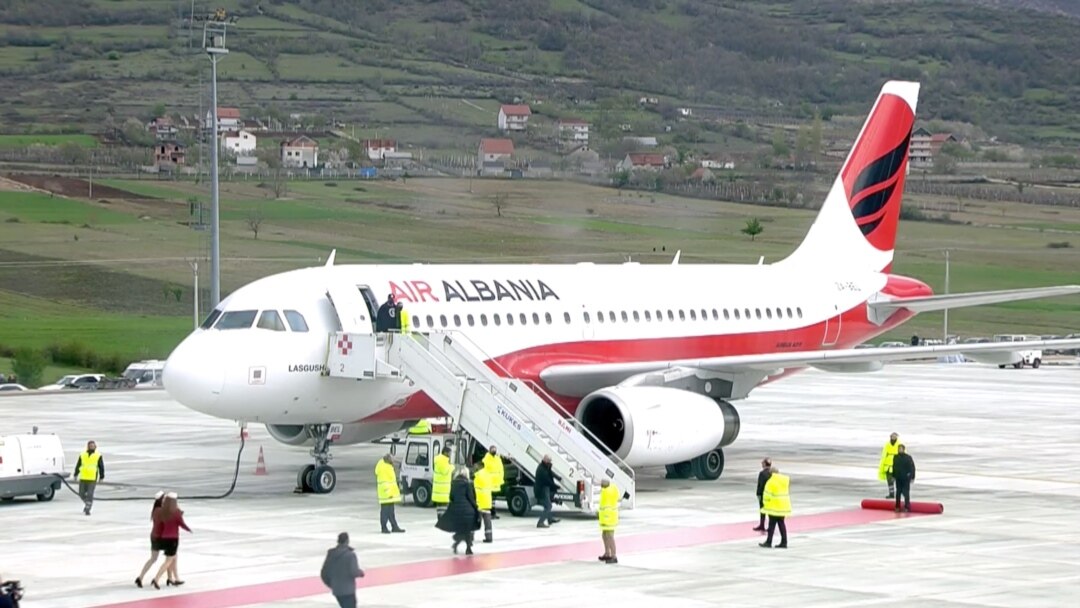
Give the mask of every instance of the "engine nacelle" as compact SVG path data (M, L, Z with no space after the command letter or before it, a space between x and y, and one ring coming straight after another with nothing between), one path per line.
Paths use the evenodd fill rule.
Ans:
M354 423L344 424L341 437L334 441L334 445L350 445L368 442L375 440L395 432L402 428L402 422L386 422L382 423ZM271 437L277 441L287 445L301 447L309 447L315 445L310 425L279 424L275 425L267 424L266 428Z
M666 465L686 461L734 441L739 433L740 422L738 414L732 405L701 394L673 388L641 386L616 387L594 391L582 400L576 412L577 419L609 449L631 466Z

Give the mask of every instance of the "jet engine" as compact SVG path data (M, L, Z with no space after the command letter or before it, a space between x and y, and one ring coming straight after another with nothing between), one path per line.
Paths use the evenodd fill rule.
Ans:
M631 466L666 465L686 461L733 442L738 435L740 424L738 413L732 405L701 394L673 388L641 386L616 387L598 390L586 396L581 402L576 413L577 419L609 449Z
M351 445L373 441L397 431L402 427L403 422L386 422L384 423L352 423L344 424L341 437L334 441L334 445ZM303 447L309 447L314 445L312 425L281 424L266 424L266 428L271 437L281 443L292 446Z

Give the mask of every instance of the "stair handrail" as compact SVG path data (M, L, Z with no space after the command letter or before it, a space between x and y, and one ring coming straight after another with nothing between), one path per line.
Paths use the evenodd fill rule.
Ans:
M601 440L563 407L552 395L533 380L516 378L507 369L464 333L458 330L447 330L442 333L451 334L456 338L460 338L475 351L480 354L482 363L494 365L505 379L518 381L530 387L539 397L550 405L583 435L587 438L610 460L636 484L636 476L633 468L617 455L603 444Z

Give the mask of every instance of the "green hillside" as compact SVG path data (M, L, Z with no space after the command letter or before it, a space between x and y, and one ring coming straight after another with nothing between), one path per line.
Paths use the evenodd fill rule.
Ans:
M239 17L229 36L230 55L221 65L221 101L245 108L245 114L267 116L304 112L373 129L394 128L416 144L438 149L458 148L460 133L481 134L494 128L494 102L527 99L542 116L578 115L591 119L600 135L617 135L620 125L630 123L636 132L657 129L680 103L735 116L746 113L796 118L863 113L880 83L889 77L923 81L922 118L973 123L989 134L1011 141L1050 144L1080 141L1080 63L1074 48L1078 20L1051 11L1076 10L1057 0L884 2L864 0L378 0L196 0L196 15L221 5ZM207 59L198 52L202 29L191 27L189 0L37 0L0 3L0 76L8 93L0 118L0 131L13 133L76 130L101 131L135 116L146 118L157 103L173 111L193 112L206 88ZM647 114L637 108L637 96L656 96L661 102Z

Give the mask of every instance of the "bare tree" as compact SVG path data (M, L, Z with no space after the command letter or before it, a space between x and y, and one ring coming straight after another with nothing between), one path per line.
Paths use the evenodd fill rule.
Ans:
M269 181L268 185L274 194L275 198L282 198L287 192L288 187L286 171L281 160L279 148L273 147L257 152L257 157L269 167Z
M496 211L498 217L502 218L502 210L506 207L508 199L508 195L505 193L498 193L492 196L492 204Z
M257 204L250 212L247 218L247 225L254 235L254 239L257 240L259 231L264 220L264 216L261 208Z

